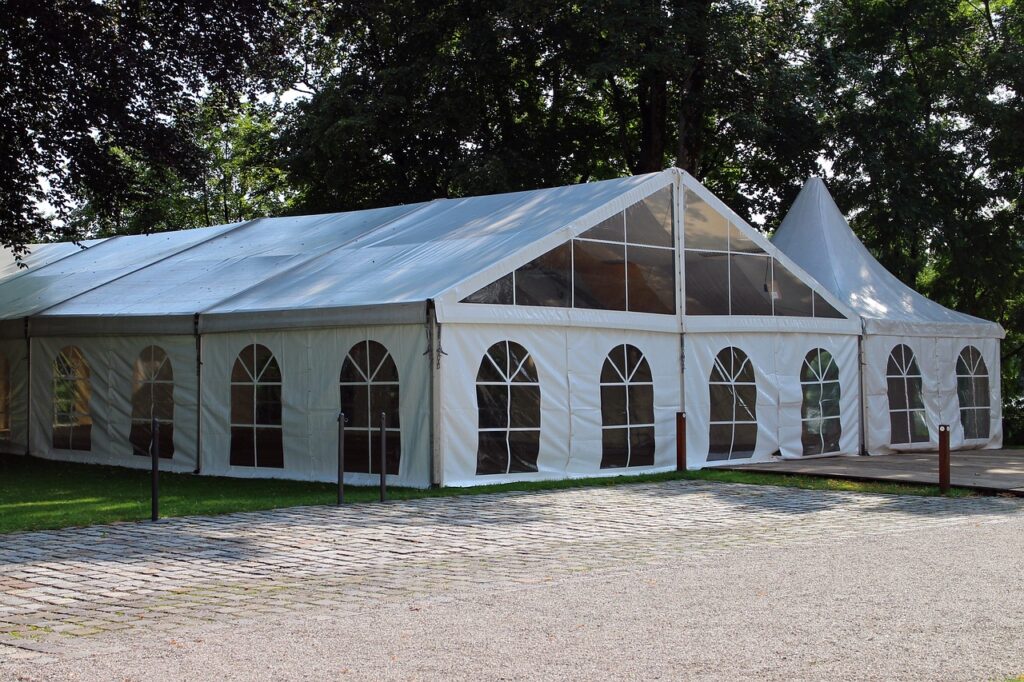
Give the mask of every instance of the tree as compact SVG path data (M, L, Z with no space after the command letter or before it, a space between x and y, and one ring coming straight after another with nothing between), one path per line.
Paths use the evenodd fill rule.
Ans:
M819 147L809 81L799 62L806 51L807 3L799 0L745 0L648 2L591 0L568 4L521 0L378 1L337 4L309 15L319 37L302 57L310 98L294 106L285 136L291 177L304 189L304 210L331 210L569 183L660 170L674 161L708 183L741 211L777 217L782 197L795 195L799 179L814 169Z
M241 93L260 90L284 78L289 66L283 59L289 29L288 8L281 0L196 0L186 3L169 0L5 0L0 17L0 243L21 255L30 241L59 237L76 238L81 221L68 221L84 194L111 207L122 205L140 176L132 168L141 162L147 169L147 183L193 181L202 169L201 153L191 132L201 93L213 87L234 100Z

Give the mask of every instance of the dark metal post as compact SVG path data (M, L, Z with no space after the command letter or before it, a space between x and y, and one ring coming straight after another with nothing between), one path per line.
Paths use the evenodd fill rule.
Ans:
M950 490L950 451L949 438L950 434L948 425L939 425L939 486L941 494L947 494Z
M151 421L151 520L156 522L159 518L159 423L154 416Z
M344 412L340 412L338 416L338 435L337 458L337 504L341 506L344 502L344 449L345 427L345 416Z
M685 412L678 412L676 416L676 457L677 471L682 471L686 469L686 416Z
M380 471L380 501L383 502L387 500L386 485L386 415L382 411L380 425L380 459L379 463Z

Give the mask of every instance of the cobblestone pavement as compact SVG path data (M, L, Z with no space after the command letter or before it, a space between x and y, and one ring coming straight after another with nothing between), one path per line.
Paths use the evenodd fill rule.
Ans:
M271 617L317 607L389 603L469 588L499 591L589 572L614 571L618 565L655 566L744 547L799 546L952 525L999 523L1024 519L1024 500L992 497L956 499L872 495L686 481L531 493L512 493L332 507L310 507L212 517L197 517L0 536L0 667L52 661L83 651L114 633L135 628L168 633L189 624L229 622L238 618Z

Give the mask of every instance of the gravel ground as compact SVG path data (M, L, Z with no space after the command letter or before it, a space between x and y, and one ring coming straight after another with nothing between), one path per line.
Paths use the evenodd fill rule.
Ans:
M30 662L0 667L0 678L89 680L530 679L600 678L651 679L1007 680L1024 672L1024 519L1018 513L995 523L965 523L889 534L830 538L814 546L780 543L732 549L688 560L620 562L608 568L511 589L497 572L489 590L476 585L432 595L368 605L318 606L255 621L182 625L159 634L129 630L90 640L88 647L48 663Z

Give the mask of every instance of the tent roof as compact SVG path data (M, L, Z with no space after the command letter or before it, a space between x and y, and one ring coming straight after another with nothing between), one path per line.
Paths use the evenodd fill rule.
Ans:
M82 333L129 331L191 332L196 313L212 324L218 318L234 318L236 326L245 327L243 317L266 324L269 318L305 319L328 325L349 315L382 321L422 320L424 302L658 175L651 174L571 186L325 215L259 219L243 223L149 235L117 237L97 241L83 249L70 244L34 246L25 270L0 264L0 321L31 317L33 330L72 330ZM369 311L384 307L391 311L376 319Z
M820 178L809 178L772 239L773 243L836 296L861 316L866 331L871 333L914 336L1003 337L1003 328L998 324L949 309L925 297L906 285L884 268L871 254L852 230Z

